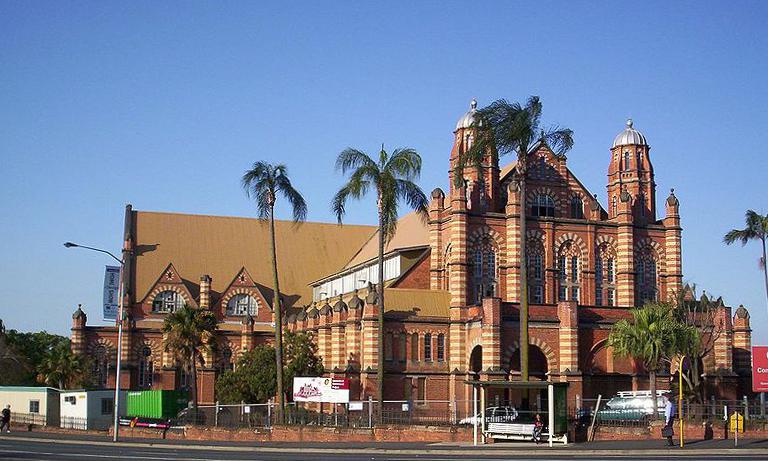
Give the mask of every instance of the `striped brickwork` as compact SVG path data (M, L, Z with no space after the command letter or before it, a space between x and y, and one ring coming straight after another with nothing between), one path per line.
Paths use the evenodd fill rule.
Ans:
M620 202L618 219L619 223L617 238L617 256L616 267L617 289L617 305L624 307L633 307L635 302L634 243L634 233L629 206L627 202Z
M506 274L506 290L505 301L510 302L520 302L520 272L521 268L520 253L521 242L520 237L520 205L519 194L516 187L511 185L508 189L508 202L505 209L506 215L506 246L507 252L506 259L507 263Z
M432 193L432 198L429 211L429 226L430 252L430 290L445 289L443 282L445 266L444 255L445 257L445 245L443 235L441 221L441 213L444 208L444 194L440 189L435 189Z
M715 321L716 328L719 330L719 334L715 340L714 348L715 368L718 370L731 370L733 365L732 356L733 358L733 327L729 313L731 311L726 307L720 307L717 311Z
M483 369L499 370L501 366L501 339L500 335L501 321L501 300L498 298L485 298L483 302L482 341L481 340Z
M465 190L462 188L457 190L452 200L451 220L450 229L451 259L450 266L451 307L465 307L468 299L468 266L467 245L468 219L466 211L466 197Z
M578 336L578 316L577 303L572 301L558 302L558 315L560 322L559 335L558 333L560 366L559 370L561 373L570 372L577 372L579 369L579 361L578 355L579 351Z

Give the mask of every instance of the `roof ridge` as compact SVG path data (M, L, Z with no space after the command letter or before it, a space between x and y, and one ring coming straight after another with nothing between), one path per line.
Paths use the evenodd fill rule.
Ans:
M222 215L204 214L191 213L143 210L138 210L134 209L133 212L144 214L163 215L184 216L204 218L229 219L237 220L258 221L263 221L258 217ZM314 221L303 221L298 224L328 225L326 226L341 226L367 228L377 229L378 225L364 224L341 224L332 222ZM294 224L294 220L275 219L275 223L285 223Z

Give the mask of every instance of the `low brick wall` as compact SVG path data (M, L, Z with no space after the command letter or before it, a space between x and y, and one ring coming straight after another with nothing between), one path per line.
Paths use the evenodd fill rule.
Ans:
M662 440L661 431L662 428L661 424L654 424L650 428L614 427L598 427L596 430L594 440L598 441L603 440L651 440L655 439ZM703 423L686 423L684 427L685 435L685 440L725 439L726 435L724 424L721 421L713 424ZM768 438L768 425L758 424L756 425L748 425L745 432L739 434L739 438L748 438L753 439ZM679 440L679 421L674 424L675 440ZM733 438L734 434L730 432L726 438Z

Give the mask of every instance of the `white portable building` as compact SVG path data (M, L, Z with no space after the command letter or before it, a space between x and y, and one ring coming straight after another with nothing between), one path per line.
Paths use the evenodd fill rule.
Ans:
M59 421L59 390L49 387L15 386L0 386L0 408L5 408L7 404L11 406L11 424L31 424L43 426L56 426Z
M60 391L60 427L72 429L91 430L105 430L109 428L113 421L114 398L115 390L81 390L77 391ZM125 391L120 391L120 416L125 416Z

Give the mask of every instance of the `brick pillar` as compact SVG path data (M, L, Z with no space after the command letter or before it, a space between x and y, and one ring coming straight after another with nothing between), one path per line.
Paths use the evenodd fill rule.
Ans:
M666 216L664 220L665 232L665 242L666 272L665 276L666 280L666 300L670 301L674 300L675 293L680 293L683 287L682 283L683 275L682 273L681 238L682 229L680 225L679 206L679 202L674 193L674 188L670 194L666 201Z
M87 315L82 310L80 304L72 316L71 341L71 349L74 354L83 355L86 353L86 342L85 331L87 320Z
M132 362L132 358L133 334L133 327L134 323L131 315L126 315L124 319L122 320L123 324L122 347L122 354L121 358L122 362L122 367L124 368Z
M558 290L560 281L559 276L559 272L557 268L557 252L554 228L554 223L550 222L543 222L544 232L544 247L545 251L544 260L544 273L545 295L545 302L552 304L557 303L558 297Z
M348 306L348 311L345 328L345 336L347 344L346 356L343 365L345 367L350 366L356 370L360 369L362 356L361 325L361 321L363 310L363 301L357 295L357 289L353 296L349 301Z
M430 263L430 290L447 289L443 284L445 264L444 257L445 247L442 236L440 219L445 205L445 194L441 189L437 188L432 191L429 212Z
M736 372L740 374L747 374L751 373L751 339L750 316L748 310L743 306L739 306L733 318L733 367Z
M482 361L484 370L499 370L501 367L501 340L500 336L501 318L501 302L500 298L484 298L482 305L483 310L482 329Z
M331 354L334 358L333 369L338 368L344 370L346 361L346 350L345 323L348 306L343 301L340 295L338 302L334 304L332 316L332 324L330 332Z
M507 263L506 274L506 302L520 302L520 273L521 269L520 252L521 245L520 236L519 218L521 208L518 190L516 184L512 183L508 186L507 203L505 208L506 220L505 226L506 232L506 259Z
M208 275L203 275L200 280L200 308L205 309L210 309L211 305L211 286L212 278Z
M733 371L733 326L730 313L730 308L723 306L716 307L715 321L716 331L719 331L719 336L716 338L714 346L715 360L715 366L716 370Z
M165 346L167 343L167 333L163 333L163 338L162 345L163 343L162 356L162 367L171 367L175 366L175 361L173 355Z
M331 340L331 326L330 326L332 318L331 313L332 310L326 299L319 312L319 323L317 331L318 339L318 352L323 359L323 362L327 364L327 370L332 370L336 363L336 360L332 353Z
M378 365L378 360L383 358L378 358L378 341L379 337L378 314L377 297L375 293L371 292L366 298L362 316L362 359L361 368L364 370L373 370L374 376Z
M577 303L573 301L564 301L558 303L558 316L560 323L559 331L558 335L559 339L559 357L560 373L575 373L579 371L579 365L578 354L579 350L578 339L578 314Z
M250 315L246 315L241 322L241 346L240 344L241 353L245 353L253 348L253 335L254 319Z
M631 198L627 192L622 192L618 207L618 215L617 220L619 225L618 230L616 273L617 297L617 306L622 307L633 307L635 303L634 245L633 224L633 218L631 206Z
M456 190L451 198L450 242L452 246L452 250L450 266L450 275L451 307L461 307L466 306L469 296L468 262L467 247L468 220L466 204L466 189L462 187Z

